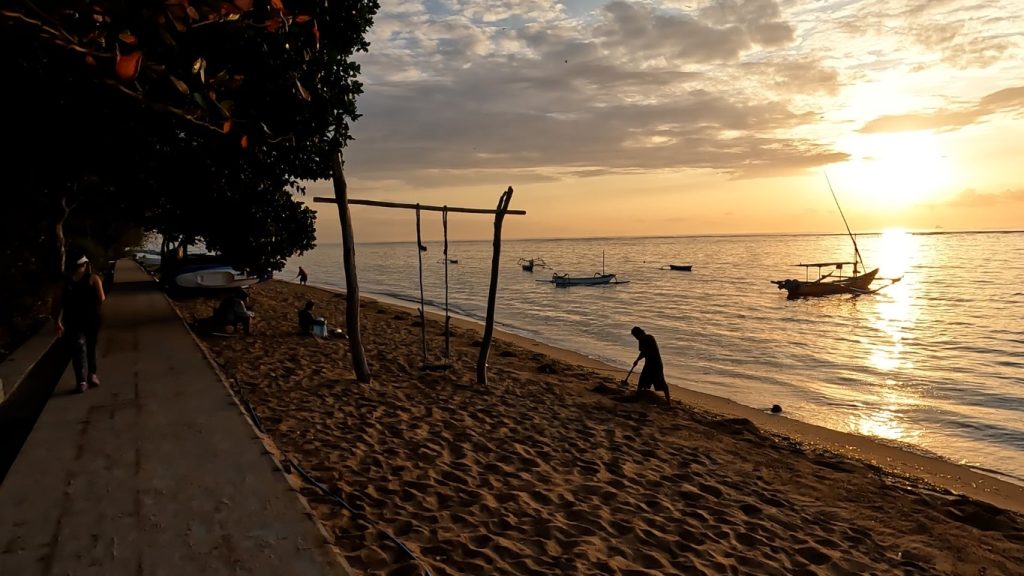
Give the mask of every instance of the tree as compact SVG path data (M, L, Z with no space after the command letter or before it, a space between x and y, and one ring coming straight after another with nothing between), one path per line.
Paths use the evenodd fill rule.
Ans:
M0 13L4 21L34 35L33 44L49 54L63 50L65 65L76 75L90 76L92 84L106 88L177 120L177 129L186 136L211 141L218 138L252 154L254 158L295 179L335 179L337 194L345 195L341 151L349 140L348 122L357 118L355 98L361 91L358 65L350 59L354 52L368 49L364 37L378 8L377 0L272 0L268 2L192 0L125 2L110 0L64 2L57 5L39 6L29 0L12 0ZM370 378L358 331L358 293L348 292L349 329L354 366L359 380L367 383ZM347 203L339 202L346 242L346 274L354 280L355 272ZM171 209L183 192L164 191L165 208ZM271 199L270 186L259 188Z

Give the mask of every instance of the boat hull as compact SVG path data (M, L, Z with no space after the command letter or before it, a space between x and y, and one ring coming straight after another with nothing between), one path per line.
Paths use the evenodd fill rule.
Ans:
M668 266L670 270L679 271L692 271L692 265L674 265L670 264Z
M257 283L259 278L246 277L241 273L231 268L219 267L191 271L175 276L175 284L180 287L187 288L222 289L245 287Z
M797 280L776 281L779 288L787 290L788 298L792 299L808 297L818 297L839 294L862 294L870 292L870 286L880 269L875 269L862 275L831 281L823 281L805 282Z
M596 274L595 276L589 277L577 277L561 276L555 275L552 279L552 283L559 287L565 287L577 285L599 285L612 283L615 279L615 274Z

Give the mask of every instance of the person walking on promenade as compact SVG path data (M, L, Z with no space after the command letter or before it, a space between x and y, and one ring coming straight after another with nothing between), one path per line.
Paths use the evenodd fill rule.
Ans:
M662 358L655 338L638 326L634 326L631 330L631 334L638 340L639 348L639 354L633 365L634 369L642 358L646 361L640 374L636 393L639 398L641 391L650 389L653 384L655 390L664 392L666 405L671 405L669 388L665 379Z
M300 266L297 276L295 277L299 279L300 285L306 285L308 280L308 273Z
M101 278L92 272L91 265L87 257L83 255L75 261L74 267L67 276L57 306L55 320L58 337L62 338L69 350L76 380L76 391L81 393L92 387L98 387L100 382L97 373L96 348L100 324L100 311L105 295Z

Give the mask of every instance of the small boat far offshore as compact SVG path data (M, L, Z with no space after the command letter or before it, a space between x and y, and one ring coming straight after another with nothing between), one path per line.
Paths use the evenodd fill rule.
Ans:
M547 268L548 266L545 261L541 258L532 258L528 259L524 258L519 258L518 262L521 266L523 271L532 272L535 267Z
M664 270L683 271L692 271L692 265L669 264L660 268L660 269Z
M566 273L560 274L554 272L550 281L544 281L538 280L538 282L549 282L553 284L557 287L565 287L577 285L596 285L619 284L629 283L629 281L618 280L615 274L606 273L604 267L604 254L602 251L602 271L593 273L594 275L587 277L573 277Z
M596 273L592 276L588 277L571 277L568 273L564 274L560 274L554 273L550 282L557 287L565 287L577 285L599 285L625 283L624 281L618 281L615 274Z

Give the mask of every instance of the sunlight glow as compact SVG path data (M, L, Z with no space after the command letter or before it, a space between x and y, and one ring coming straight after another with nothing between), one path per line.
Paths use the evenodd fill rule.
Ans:
M851 160L836 167L837 180L848 183L844 188L858 198L863 206L871 206L874 210L897 211L922 203L939 200L954 193L954 166L940 145L938 137L929 132L905 132L907 133L858 134L841 143L851 155Z
M876 257L876 261L883 276L894 277L904 276L917 249L917 238L900 228L891 228L883 231L881 235L879 252Z

